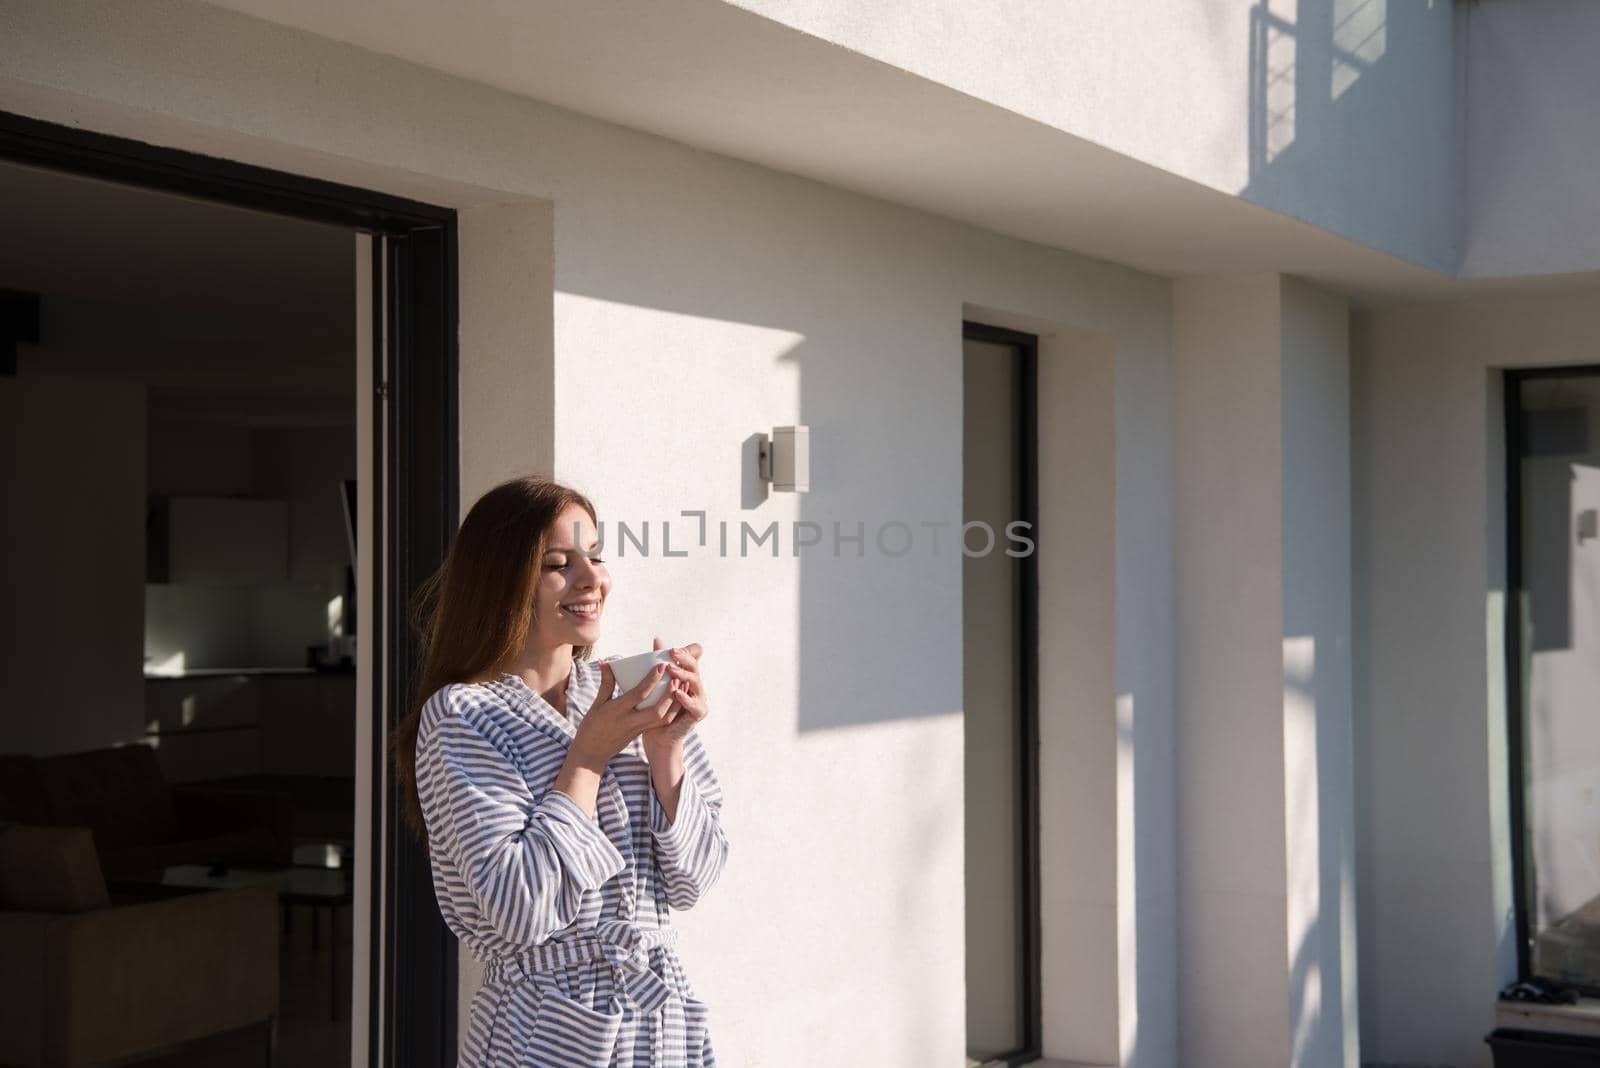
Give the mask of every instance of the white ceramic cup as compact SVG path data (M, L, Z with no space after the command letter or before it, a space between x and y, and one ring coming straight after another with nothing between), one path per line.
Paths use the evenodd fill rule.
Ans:
M615 679L625 691L639 684L651 668L657 663L671 663L672 648L668 647L623 658L608 660ZM664 673L646 697L635 708L645 707L658 701L667 693L672 678L670 673Z

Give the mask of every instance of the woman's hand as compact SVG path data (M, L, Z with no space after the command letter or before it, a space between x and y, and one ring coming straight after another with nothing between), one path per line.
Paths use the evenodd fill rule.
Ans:
M673 716L673 699L670 691L652 705L635 709L671 666L659 664L652 668L639 683L614 698L607 698L616 685L610 665L602 660L600 686L594 703L579 724L569 748L569 755L597 773L618 753L642 733L658 727Z
M697 642L683 647L674 649L668 669L673 679L667 695L672 703L671 709L661 722L646 729L641 736L648 760L653 750L660 750L677 745L710 713L698 665L703 650ZM653 650L663 648L660 637L653 640Z

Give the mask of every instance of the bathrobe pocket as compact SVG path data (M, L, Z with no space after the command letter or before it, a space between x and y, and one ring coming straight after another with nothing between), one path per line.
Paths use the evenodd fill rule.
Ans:
M524 1068L608 1068L618 1040L623 1020L621 1007L612 1012L592 1008L566 995L553 984L542 985L525 1047Z
M686 995L683 1000L686 1039L685 1043L686 1063L697 1068L714 1068L715 1062L710 1043L708 1029L708 1004L692 995Z

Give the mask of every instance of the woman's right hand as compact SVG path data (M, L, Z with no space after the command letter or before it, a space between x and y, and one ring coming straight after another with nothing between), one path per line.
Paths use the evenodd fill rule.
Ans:
M601 680L596 700L578 725L569 749L584 765L599 773L612 758L646 730L659 726L670 718L672 699L670 690L655 704L635 709L659 680L666 669L664 664L656 664L638 684L614 698L609 697L616 685L609 662L600 663Z

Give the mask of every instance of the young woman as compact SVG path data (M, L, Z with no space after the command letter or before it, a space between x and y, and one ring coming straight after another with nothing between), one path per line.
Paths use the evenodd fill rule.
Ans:
M722 794L695 729L709 711L698 667L701 647L688 644L631 690L620 692L607 663L589 660L612 583L597 549L597 514L585 496L559 484L528 478L504 483L485 494L469 512L423 602L424 664L418 704L396 732L395 761L412 829L427 840L438 904L448 926L485 967L460 1054L460 1068L630 1068L637 1065L715 1068L705 1004L695 995L675 952L669 909L688 909L717 881L729 848L720 821ZM655 704L635 709L665 671L672 677L668 693Z

